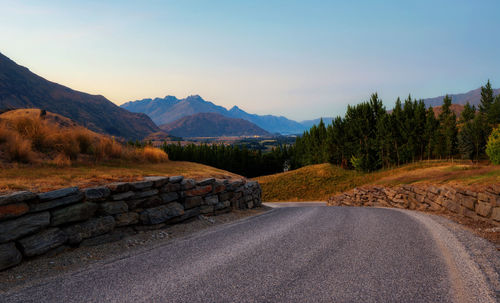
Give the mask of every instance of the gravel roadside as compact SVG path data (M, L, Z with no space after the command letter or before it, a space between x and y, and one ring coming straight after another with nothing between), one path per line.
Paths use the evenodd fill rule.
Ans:
M269 207L263 207L242 211L238 210L212 217L201 216L181 224L177 224L153 230L141 230L125 229L121 231L122 238L115 241L94 246L85 246L77 248L64 247L39 257L27 261L13 268L0 272L0 294L6 292L38 283L45 279L65 273L79 270L91 264L105 261L109 259L119 259L143 250L148 250L178 238L188 236L202 230L231 222L268 211Z

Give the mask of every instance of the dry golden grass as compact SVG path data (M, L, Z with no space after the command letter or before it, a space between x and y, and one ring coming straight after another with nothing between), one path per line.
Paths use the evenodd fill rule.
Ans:
M83 165L79 164L75 165L61 167L53 164L51 165L46 164L37 166L29 165L14 164L9 167L0 167L0 194L21 190L28 190L36 192L43 192L69 186L78 186L82 188L100 185L116 181L127 181L140 180L145 176L165 176L182 175L188 178L203 178L208 177L225 178L229 177L234 178L241 178L241 176L211 167L196 163L177 161L170 161L162 163L138 163L119 161L114 161L103 164L91 165Z
M479 187L494 183L500 183L500 166L489 165L485 164L473 165L463 161L454 162L440 161L424 161L392 169L384 170L372 173L361 173L350 170L345 170L333 165L327 164L314 165L283 173L256 178L263 188L263 201L319 201L328 199L331 195L348 190L362 185L371 184L392 185L418 183L465 185Z
M164 152L153 147L139 148L124 145L113 138L93 132L60 115L48 112L41 115L41 111L37 109L21 109L0 114L0 161L9 162L36 163L51 163L60 166L66 166L76 162L97 163L114 159L118 159L136 162L142 162L159 163L168 161L168 155Z

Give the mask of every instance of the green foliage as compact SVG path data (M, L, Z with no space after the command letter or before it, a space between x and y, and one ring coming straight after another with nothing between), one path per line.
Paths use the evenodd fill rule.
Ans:
M497 165L500 165L500 127L494 129L488 139L488 141L486 147L486 152L491 162Z
M483 115L476 115L473 120L468 121L463 125L461 130L458 136L458 146L462 157L472 160L479 160L480 156L484 153L485 143L486 145L487 134L485 125L487 125Z
M467 102L460 116L459 123L464 123L472 120L475 116L476 110L475 106L472 106Z

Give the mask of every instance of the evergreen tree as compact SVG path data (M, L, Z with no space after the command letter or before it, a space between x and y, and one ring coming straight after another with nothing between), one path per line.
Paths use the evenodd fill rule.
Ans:
M439 122L438 135L438 144L437 144L439 156L445 158L449 159L456 153L457 139L457 131L456 117L455 113L451 109L451 99L447 94L443 100L442 110L438 118Z
M465 105L463 110L460 116L459 123L464 123L473 120L475 116L476 110L475 105L471 106L469 102L468 101Z
M486 122L482 115L476 115L473 119L468 121L462 126L461 130L458 135L458 144L460 152L463 158L467 158L471 160L479 160L480 156L484 154L486 142L488 136L486 132L485 124Z
M437 131L439 126L439 122L436 118L432 106L426 112L426 119L423 136L425 141L425 152L424 156L428 159L434 158L434 152L436 148L438 140Z

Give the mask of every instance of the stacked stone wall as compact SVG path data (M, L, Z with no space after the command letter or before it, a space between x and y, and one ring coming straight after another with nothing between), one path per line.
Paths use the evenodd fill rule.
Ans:
M82 189L72 187L39 194L25 191L0 196L0 270L16 265L29 258L59 250L65 247L77 247L81 245L95 245L119 239L124 235L120 230L135 231L160 228L170 224L176 224L199 215L215 215L228 212L234 209L250 209L261 205L261 188L257 182L240 179L233 180L208 178L203 180L186 179L180 175L172 177L148 177L141 181L112 183L104 186Z
M480 191L449 186L437 186L420 184L422 185L406 185L393 187L375 186L370 186L362 187L331 197L328 201L328 205L339 206L363 206L390 207L419 210L430 210L437 211L446 210L472 219L486 221L496 225L500 225L500 185L491 185Z

